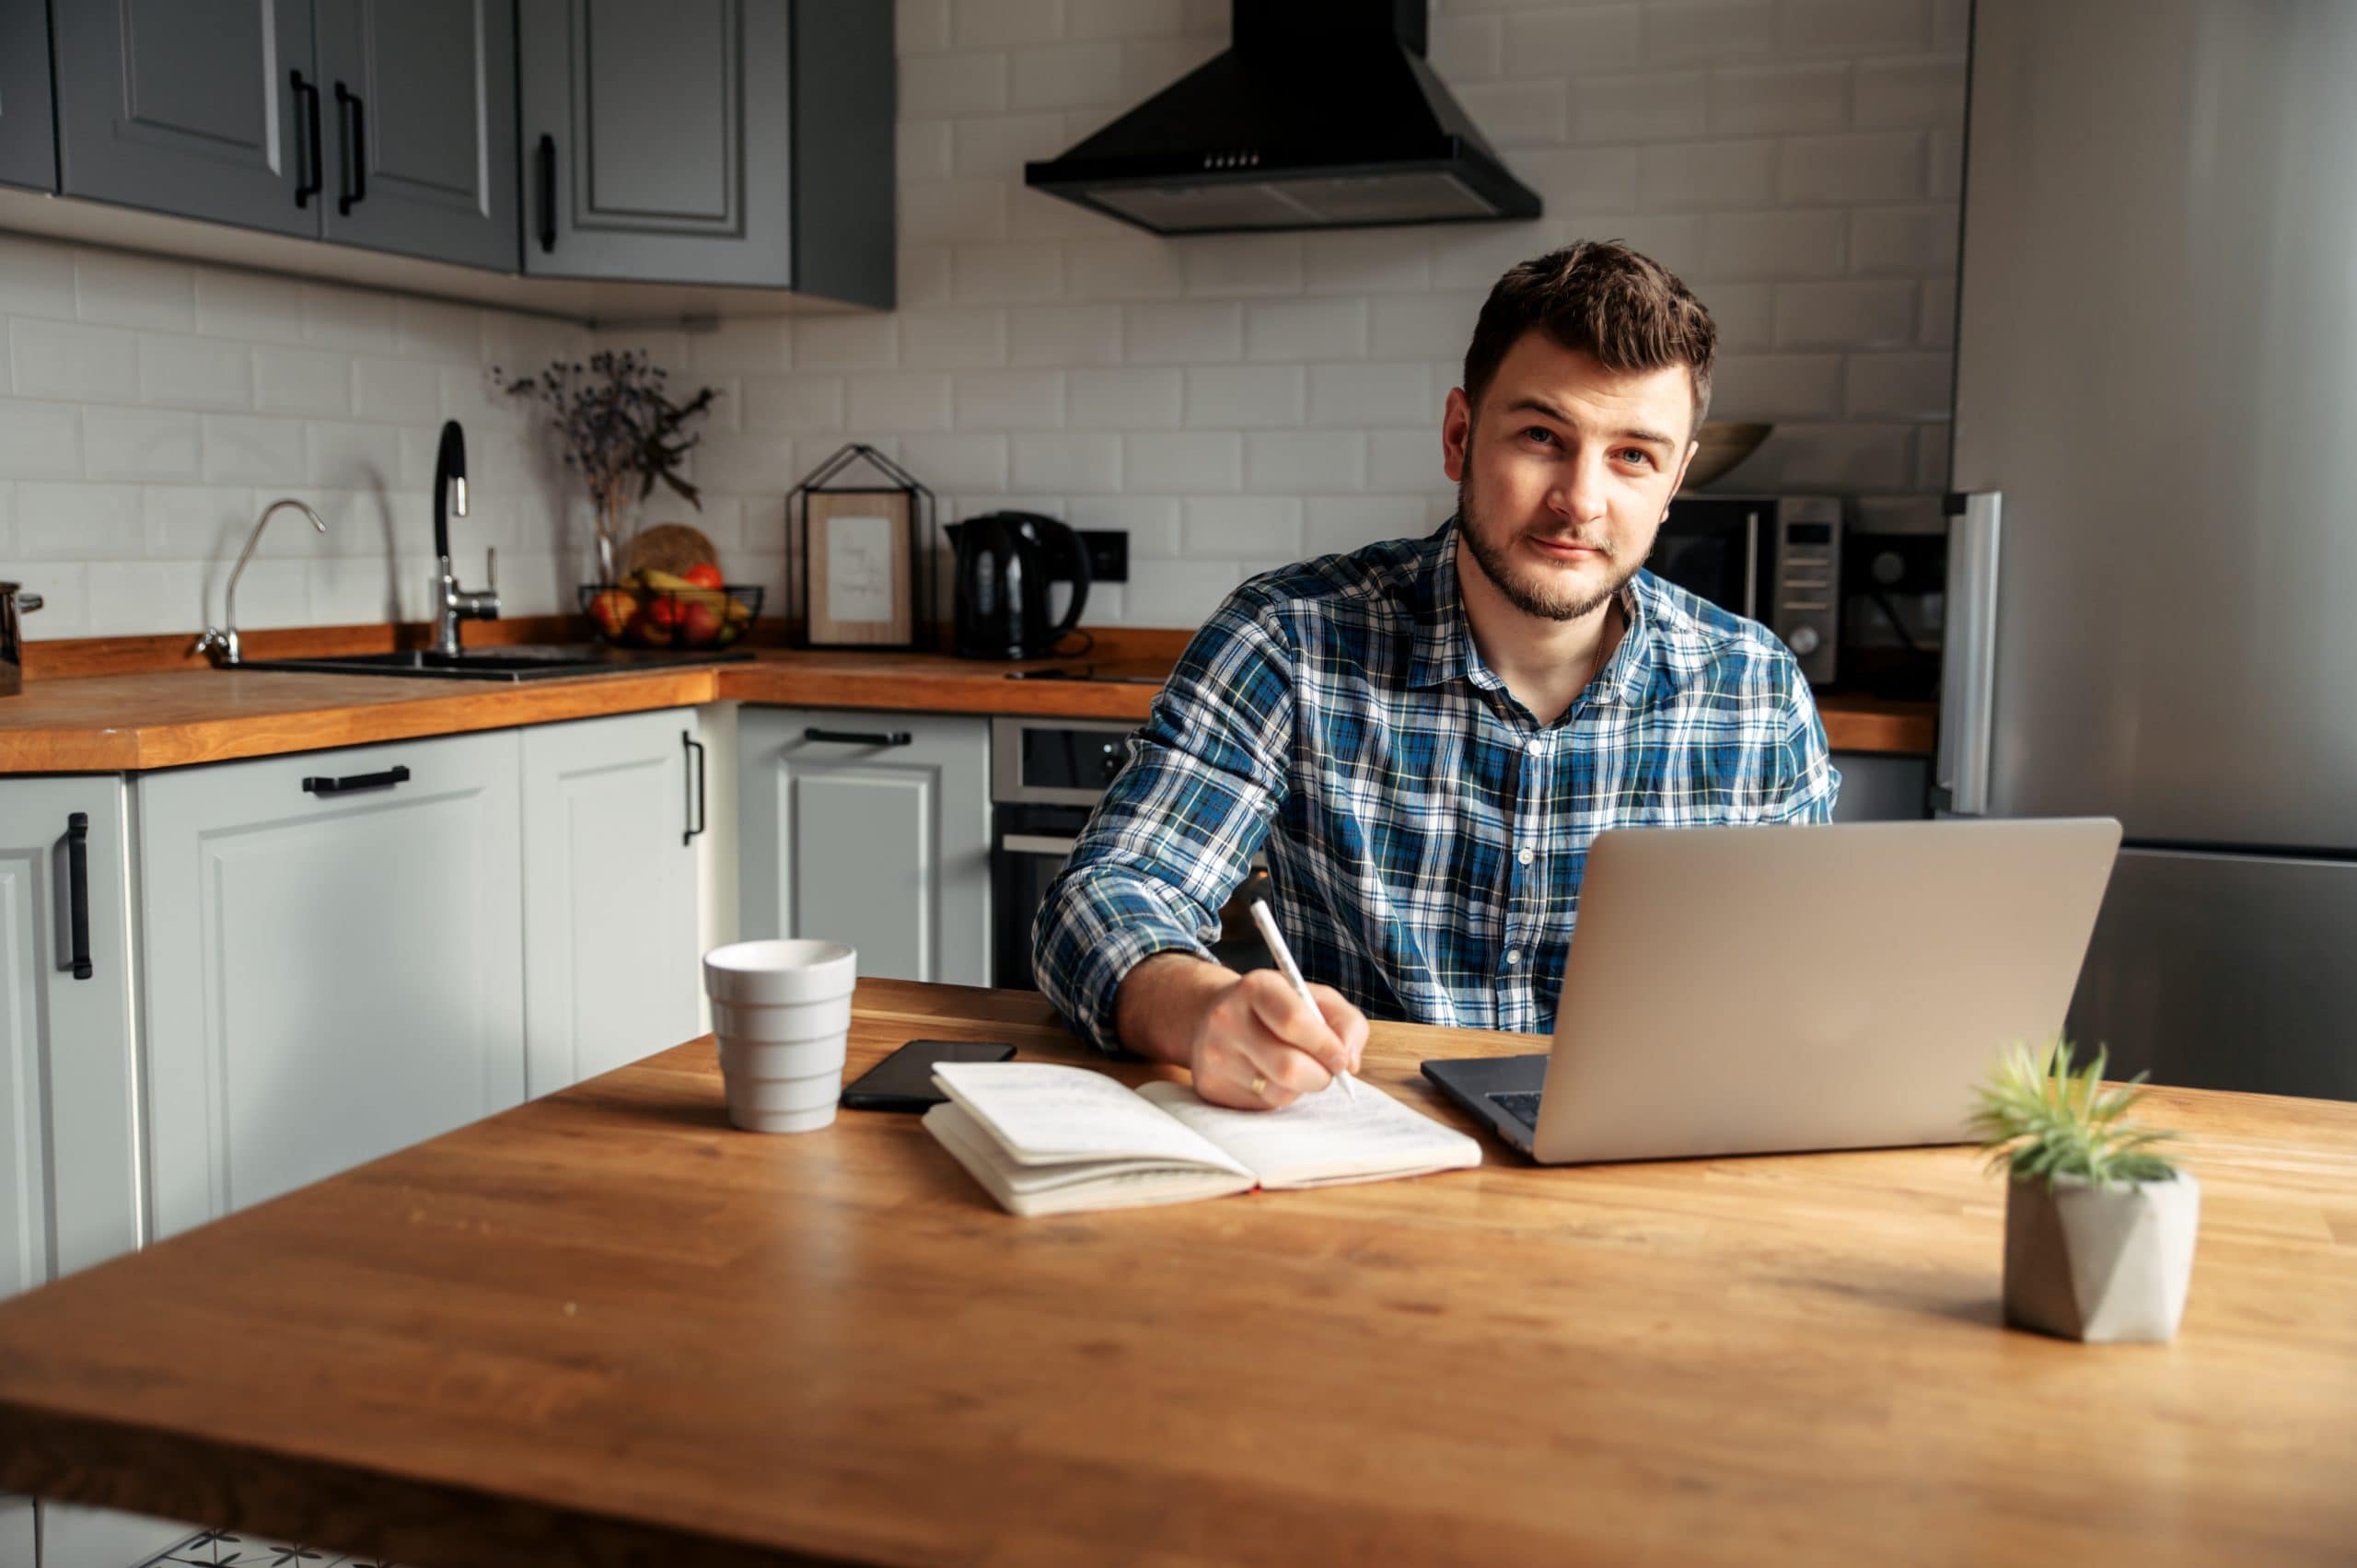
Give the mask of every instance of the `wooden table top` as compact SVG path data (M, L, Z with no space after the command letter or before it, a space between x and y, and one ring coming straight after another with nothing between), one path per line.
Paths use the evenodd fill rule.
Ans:
M1491 1144L1482 1168L1404 1181L1027 1221L1002 1214L911 1117L847 1112L826 1132L770 1137L730 1131L710 1044L697 1041L0 1305L0 1486L249 1528L422 1563L1045 1562L2084 1561L2347 1562L2357 1536L2357 1106L2189 1091L2155 1092L2154 1120L2188 1130L2206 1199L2190 1300L2178 1340L2165 1346L2080 1347L1998 1326L2003 1188L1964 1147L1538 1170ZM1028 1057L1090 1060L1030 994L867 981L858 993L852 1070L912 1036L1012 1039ZM1419 1060L1526 1048L1527 1038L1378 1025L1368 1081L1430 1109Z

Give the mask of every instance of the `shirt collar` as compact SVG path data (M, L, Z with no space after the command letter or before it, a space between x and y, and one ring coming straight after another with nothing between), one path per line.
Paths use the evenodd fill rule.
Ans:
M1414 598L1414 644L1408 674L1409 688L1422 691L1479 671L1492 686L1497 678L1479 663L1466 621L1457 566L1457 517L1452 517L1421 544L1426 559L1417 575ZM1596 700L1639 706L1649 691L1654 675L1652 577L1641 570L1618 596L1628 630L1596 682Z

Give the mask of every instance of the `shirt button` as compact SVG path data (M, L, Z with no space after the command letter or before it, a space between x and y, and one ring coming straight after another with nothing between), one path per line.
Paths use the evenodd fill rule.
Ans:
M1526 749L1528 755L1535 759L1544 757L1546 749L1545 743L1538 739L1533 739L1527 743Z
M1509 949L1504 956L1504 962L1509 967L1516 966L1519 961L1520 954L1518 949Z
M1530 865L1535 857L1534 850L1527 846L1520 849L1517 854L1518 863L1525 865Z

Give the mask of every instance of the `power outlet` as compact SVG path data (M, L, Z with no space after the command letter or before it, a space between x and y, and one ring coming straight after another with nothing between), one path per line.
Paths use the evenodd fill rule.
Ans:
M1086 552L1092 583L1126 583L1129 551L1126 530L1079 530L1079 537Z

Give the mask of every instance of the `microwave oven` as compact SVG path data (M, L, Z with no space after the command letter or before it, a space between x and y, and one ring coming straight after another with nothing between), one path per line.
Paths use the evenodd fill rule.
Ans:
M1724 609L1762 622L1794 652L1804 676L1815 686L1835 681L1840 642L1841 506L1839 497L1787 497L1700 494L1677 498L1670 505L1647 564L1655 575Z

